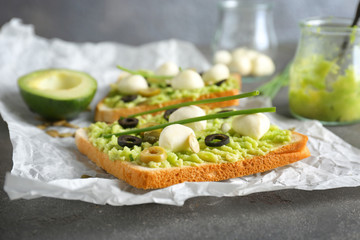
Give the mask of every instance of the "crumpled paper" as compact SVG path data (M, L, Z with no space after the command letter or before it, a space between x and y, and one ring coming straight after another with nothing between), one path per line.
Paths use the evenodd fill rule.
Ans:
M16 83L18 77L32 71L47 68L68 68L87 72L97 79L99 87L94 100L91 105L92 109L109 89L109 84L115 80L119 73L115 65L122 65L133 69L144 68L153 69L164 61L171 60L183 67L194 67L200 70L208 68L209 64L206 60L192 44L176 40L171 40L148 44L138 47L133 47L112 43L71 43L56 39L49 40L36 36L32 25L25 25L18 19L13 19L2 27L0 34L0 113L8 125L13 149L13 170L6 175L4 188L11 199L25 198L30 199L43 196L67 199L75 199L98 204L125 205L152 203L183 205L186 199L198 196L239 196L258 192L282 189L295 189L314 190L356 186L360 186L360 150L353 147L326 129L318 121L306 121L290 120L275 114L269 114L272 123L284 128L293 128L297 131L309 136L308 146L313 156L296 163L267 172L219 182L184 183L157 190L139 190L106 173L77 151L73 138L52 138L36 127L40 122L34 114L30 112L21 98ZM71 123L86 127L93 118L92 113L87 112L82 114ZM259 99L243 101L243 106L257 104L264 107L268 101ZM84 174L93 176L93 178L80 178ZM70 130L57 127L60 132Z

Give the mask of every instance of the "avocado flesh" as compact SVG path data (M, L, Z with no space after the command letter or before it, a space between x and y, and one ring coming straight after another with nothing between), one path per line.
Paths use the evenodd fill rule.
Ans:
M66 119L70 119L75 117L88 106L96 93L97 85L96 80L86 73L64 69L49 69L33 72L18 79L18 84L22 97L32 111L36 112L46 119L51 120Z

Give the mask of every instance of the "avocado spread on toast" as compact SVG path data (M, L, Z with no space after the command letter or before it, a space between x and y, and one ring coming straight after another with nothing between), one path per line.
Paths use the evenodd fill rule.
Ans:
M128 147L123 147L119 146L117 137L113 136L110 138L104 138L102 134L112 134L128 130L121 127L117 121L111 124L107 124L104 122L98 122L89 126L87 130L90 142L101 151L107 153L111 161L128 161L141 166L152 168L166 168L171 167L194 166L206 163L225 163L239 161L243 159L255 156L265 155L279 146L290 142L292 134L290 130L282 130L273 124L261 139L256 140L248 136L242 136L232 130L225 133L220 129L225 122L231 125L232 117L225 119L216 119L207 121L207 126L205 130L195 132L195 134L200 146L200 151L196 153L189 151L172 152L167 150L167 157L164 161L158 162L151 161L146 163L140 160L140 154L143 150L152 146L159 146L158 140L153 144L143 141L140 146ZM218 147L210 147L205 144L205 137L211 134L216 134L219 133L226 134L231 138L228 144ZM157 123L159 124L167 122L164 118L162 113L157 115L146 115L142 117L138 117L139 120L138 127L147 123ZM214 113L220 109L210 110ZM141 136L139 134L134 136Z
M116 84L112 84L110 92L104 100L105 105L110 108L130 108L141 104L152 105L160 104L166 102L176 99L190 98L190 99L194 100L198 98L203 95L214 93L222 92L234 89L239 89L239 81L235 78L230 76L230 78L225 81L219 86L215 84L207 85L203 88L193 89L176 90L169 86L165 82L159 83L150 83L150 88L156 88L160 89L160 93L156 95L149 97L145 97L138 95L136 99L130 102L125 102L121 99L124 95L118 92Z

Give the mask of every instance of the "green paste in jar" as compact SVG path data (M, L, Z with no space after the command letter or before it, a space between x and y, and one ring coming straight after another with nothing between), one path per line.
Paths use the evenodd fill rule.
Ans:
M196 166L200 164L211 163L223 163L240 161L249 157L264 155L273 150L279 146L290 142L292 134L290 130L281 130L276 126L272 125L267 133L261 139L256 140L248 136L242 136L231 130L226 134L230 136L230 143L219 147L209 147L205 145L205 137L211 134L222 133L221 128L222 124L226 122L230 124L234 116L226 119L221 119L207 120L207 128L202 131L195 132L197 138L200 146L200 152L196 153L189 151L185 151L177 152L167 151L167 160L160 162L153 162L145 163L140 160L140 152L146 148L153 146L158 146L158 142L151 144L144 141L140 146L136 146L132 148L119 146L117 142L117 137L106 138L100 137L104 134L116 133L126 131L116 122L111 124L107 124L103 122L98 122L91 125L87 128L89 138L93 145L103 152L108 154L110 159L114 161L128 161L141 166L152 168L183 167L181 166ZM166 122L162 114L154 116L149 115L144 117L138 117L140 125L150 122L162 123ZM218 110L212 110L213 113Z
M296 115L312 119L316 119L327 122L352 122L360 120L360 73L355 71L353 66L350 66L342 73L336 61L326 61L323 56L315 55L311 57L301 59L294 63L291 70L291 81L289 91L289 101L291 111Z

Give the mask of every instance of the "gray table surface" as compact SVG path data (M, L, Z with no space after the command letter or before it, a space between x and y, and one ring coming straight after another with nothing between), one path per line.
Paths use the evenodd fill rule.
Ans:
M317 191L286 190L253 194L241 197L201 197L190 199L181 207L152 204L119 207L98 205L85 202L55 199L45 197L31 200L20 200L10 201L5 192L0 189L0 239L155 239L294 239L360 239L360 187ZM12 147L9 137L6 123L0 120L0 185L4 186L4 174L12 169ZM360 124L327 128L354 146L360 148L359 136ZM288 110L287 89L282 89L273 102L279 114L291 117ZM284 44L280 47L278 63L280 69L292 58L295 48L295 44ZM261 82L243 84L245 91L255 89ZM209 56L208 48L201 48L205 55Z

